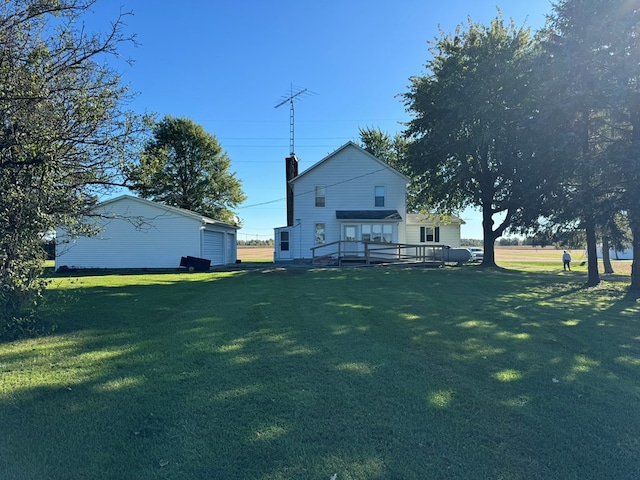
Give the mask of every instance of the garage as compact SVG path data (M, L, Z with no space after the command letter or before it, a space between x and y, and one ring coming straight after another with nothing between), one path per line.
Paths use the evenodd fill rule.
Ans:
M206 258L214 265L234 264L236 260L236 241L238 226L229 224L186 210L127 195L123 195L98 204L93 213L85 222L95 227L96 234L89 237L69 235L64 225L56 228L56 269L63 267L76 269L103 268L178 268L182 257Z

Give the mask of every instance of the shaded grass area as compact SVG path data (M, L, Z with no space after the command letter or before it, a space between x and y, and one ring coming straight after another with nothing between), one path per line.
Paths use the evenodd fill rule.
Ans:
M167 274L55 278L49 291L59 329L55 336L0 345L0 479L77 479L131 478L152 479L327 479L336 472L338 479L517 478L638 478L640 471L640 415L640 303L624 299L627 284L605 282L598 288L583 290L580 277L485 271L473 267L456 269L267 269L197 274Z

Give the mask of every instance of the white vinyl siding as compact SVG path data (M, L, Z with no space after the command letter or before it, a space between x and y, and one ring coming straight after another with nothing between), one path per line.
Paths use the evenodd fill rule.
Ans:
M179 268L181 256L203 257L204 237L202 233L203 223L202 217L192 213L181 211L130 196L125 196L100 204L94 211L101 216L94 220L101 229L100 233L94 237L68 238L63 229L58 229L56 241L56 269L65 266L72 268ZM228 229L235 243L235 227L224 224L217 224L220 230Z
M342 225L336 218L336 210L374 210L374 198L375 186L385 185L385 204L384 209L397 210L403 221L406 213L405 195L407 179L381 162L373 158L355 146L348 145L312 168L307 174L303 173L292 181L295 196L294 213L300 233L298 258L311 258L311 249L315 244L315 224L325 223L325 243L329 244L341 239ZM315 192L318 185L325 185L325 208L316 208L315 203L316 197ZM404 228L399 228L393 224L398 232L398 242L404 241ZM360 220L356 223L366 223Z
M433 220L425 219L422 215L416 214L407 214L406 237L406 243L411 244L435 243L435 237L433 243L426 240L421 242L421 229L425 227L425 233L435 228ZM460 237L461 227L459 220L448 223L443 223L438 226L439 232L439 239L438 244L447 245L458 248L460 245Z

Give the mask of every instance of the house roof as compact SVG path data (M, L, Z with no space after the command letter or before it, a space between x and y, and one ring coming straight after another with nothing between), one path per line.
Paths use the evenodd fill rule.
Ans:
M335 156L342 151L348 148L355 148L365 155L391 172L404 179L408 183L412 182L410 178L399 172L389 165L376 157L352 141L349 141L301 173L297 176L290 180L290 182L294 182L312 171Z
M125 200L133 201L149 205L187 217L200 221L206 225L217 225L237 229L241 228L238 226L219 221L209 217L201 215L195 212L189 210L171 206L130 195L124 194L99 203L97 206L101 207Z
M390 220L401 221L402 219L397 210L336 210L336 219L341 220Z

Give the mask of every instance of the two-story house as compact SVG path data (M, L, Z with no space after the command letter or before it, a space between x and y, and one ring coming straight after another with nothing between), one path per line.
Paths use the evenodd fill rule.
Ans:
M274 261L280 263L311 260L315 256L334 253L338 247L349 255L361 253L364 248L364 242L389 243L409 243L415 245L449 245L457 248L460 244L460 225L465 222L456 217L442 218L437 216L406 213L406 189L410 179L375 157L353 142L349 142L297 176L297 165L291 165L296 157L287 158L288 192L288 226L275 229Z

